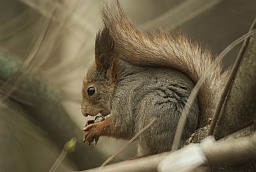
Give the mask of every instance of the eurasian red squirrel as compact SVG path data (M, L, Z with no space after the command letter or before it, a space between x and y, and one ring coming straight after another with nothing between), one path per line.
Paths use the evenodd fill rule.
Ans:
M129 139L133 136L154 118L158 119L153 126L140 136L138 140L138 155L150 155L170 150L179 119L184 106L195 84L213 63L212 54L207 50L203 49L197 44L190 41L181 35L174 37L168 33L162 32L153 34L148 32L144 33L138 30L134 27L121 8L119 3L116 1L111 5L105 5L102 11L104 26L98 33L96 37L95 48L95 62L89 69L84 79L82 92L83 96L81 108L84 115L96 116L99 112L104 116L109 115L109 117L100 122L89 124L84 128L84 141L90 143L94 141L97 142L100 136L108 136L123 139ZM222 72L221 64L217 64L200 89L198 99L191 105L191 109L183 132L182 141L184 141L198 128L206 125L209 117L211 117L218 100L227 76L227 72Z

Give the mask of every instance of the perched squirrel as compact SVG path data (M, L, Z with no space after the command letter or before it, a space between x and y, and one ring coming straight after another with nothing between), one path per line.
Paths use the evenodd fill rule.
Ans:
M213 63L212 57L209 51L204 50L194 43L192 43L184 37L180 35L173 37L167 33L162 32L158 33L144 33L138 30L134 27L121 8L119 3L116 1L111 5L105 5L102 11L104 26L98 33L96 37L95 48L95 62L89 69L84 79L82 92L83 98L81 107L83 115L88 116L94 116L100 113L105 116L109 115L109 117L102 121L86 125L84 129L84 141L89 143L93 142L97 142L100 136L108 136L123 139L129 139L149 123L152 119L157 118L155 123L138 138L138 155L143 156L160 153L170 150L179 119L184 106L195 84ZM227 72L222 72L221 65L217 64L200 89L198 99L191 105L191 109L187 119L182 138L183 142L198 128L206 125L208 120L217 104L224 83L227 76Z

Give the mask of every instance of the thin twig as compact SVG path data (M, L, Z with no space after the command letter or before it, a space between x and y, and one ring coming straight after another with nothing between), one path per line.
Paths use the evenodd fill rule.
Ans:
M215 65L219 63L228 52L241 42L248 37L252 35L253 31L251 31L237 39L224 49L215 60L213 64L211 65L207 71L199 80L193 89L183 110L178 124L177 129L175 134L173 143L172 147L172 151L174 151L178 149L180 145L180 142L183 131L187 117L189 113L191 104L193 103L196 98L200 88L207 77L213 69Z
M226 96L231 85L236 75L241 62L244 56L245 51L248 45L250 38L251 37L247 37L244 41L244 42L241 48L234 64L231 70L231 72L227 82L224 87L223 92L221 95L220 100L217 105L214 115L213 115L211 123L207 134L208 136L213 134L214 130L215 127L218 119L220 115L220 112L224 102ZM250 28L249 32L256 28L256 18L255 18Z
M72 139L65 143L65 144L62 151L55 162L54 163L51 167L49 171L50 172L56 172L56 171L65 158L67 154L73 152L75 148L76 144L76 142L77 142L75 138L72 138Z
M60 166L61 162L65 159L67 152L64 150L63 149L59 156L50 169L49 172L56 172L57 168Z
M132 138L118 151L113 155L108 158L100 167L104 167L106 165L110 162L117 156L122 152L132 143L145 131L150 127L156 122L156 119L153 119L151 122L142 129Z

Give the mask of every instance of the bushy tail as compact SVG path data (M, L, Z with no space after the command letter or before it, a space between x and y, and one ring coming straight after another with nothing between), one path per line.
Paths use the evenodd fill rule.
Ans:
M102 12L104 24L109 30L111 36L112 36L115 43L115 47L121 59L134 65L141 66L152 66L167 67L175 69L184 73L187 75L196 83L202 75L206 73L207 70L213 63L212 57L209 51L201 49L198 44L192 43L184 37L180 35L174 38L167 33L163 33L163 32L155 34L147 33L143 33L135 28L122 10L117 0L111 5L105 5ZM227 73L221 73L222 69L220 64L215 64L210 74L201 87L199 93L200 113L200 126L204 126L207 122L209 117L211 117L218 101L226 78Z

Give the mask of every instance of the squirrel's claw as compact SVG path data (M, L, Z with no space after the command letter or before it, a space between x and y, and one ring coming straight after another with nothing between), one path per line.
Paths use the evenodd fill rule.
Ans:
M95 145L97 145L99 139L98 135L96 138L95 136Z
M91 143L95 141L95 145L96 145L99 139L99 135L97 131L98 131L97 128L97 124L89 124L91 125L87 125L83 130L84 134L84 140L83 138L84 143L88 142L90 146Z

